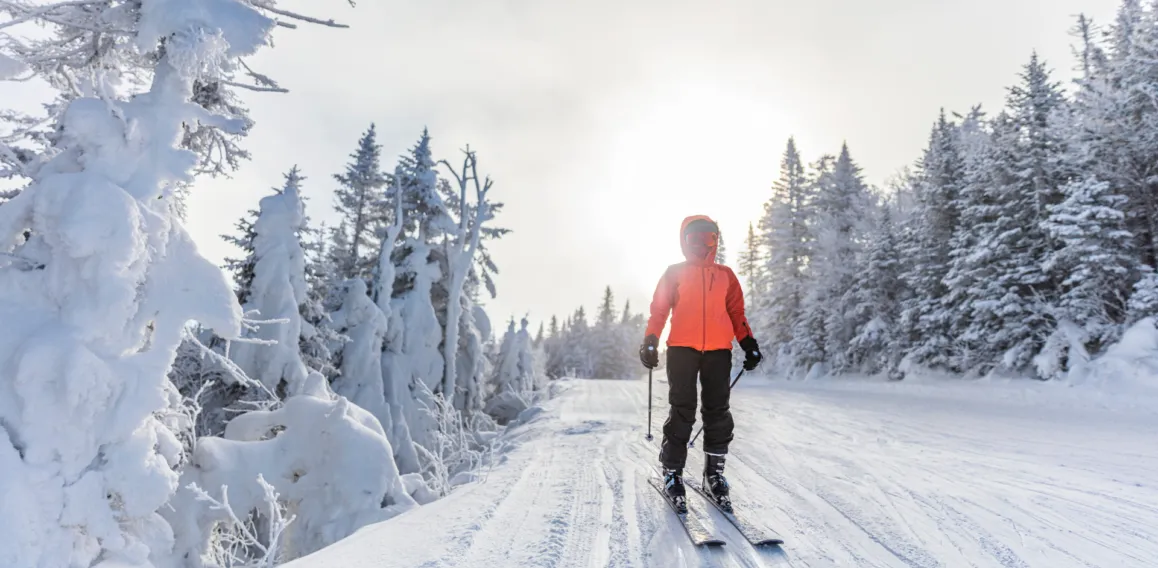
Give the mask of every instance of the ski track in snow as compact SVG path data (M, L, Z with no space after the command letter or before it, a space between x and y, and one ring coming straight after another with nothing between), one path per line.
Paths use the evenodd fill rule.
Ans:
M732 405L737 427L727 466L737 509L756 524L774 529L787 541L783 547L755 549L703 499L689 490L689 507L729 543L718 549L697 549L645 478L654 474L666 400L666 383L657 379L652 443L645 441L646 381L575 381L531 423L511 429L501 458L482 482L461 488L447 498L364 530L320 552L287 565L296 568L423 567L500 568L898 567L1069 568L1158 566L1158 410L1116 411L1091 405L1054 406L1041 398L992 397L981 386L970 392L867 383L852 386L831 382L790 383L755 380L737 387ZM699 447L690 451L686 475L698 476L704 461Z

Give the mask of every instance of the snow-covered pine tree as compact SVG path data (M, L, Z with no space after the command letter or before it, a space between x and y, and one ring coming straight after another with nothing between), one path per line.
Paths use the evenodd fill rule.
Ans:
M370 298L363 280L355 277L339 285L345 300L341 308L331 315L332 325L337 332L348 338L348 342L335 354L339 372L332 385L335 393L348 399L374 416L378 421L390 440L395 462L402 473L414 473L419 471L418 459L407 429L399 427L400 418L394 415L387 387L383 380L382 366L384 342L389 324L386 317Z
M55 134L25 190L0 207L0 242L8 258L0 272L0 311L8 327L0 339L0 351L10 364L0 368L0 461L4 542L2 564L17 566L150 566L169 563L173 544L172 529L158 513L176 489L180 444L156 416L166 407L167 375L189 320L199 321L228 339L240 335L241 309L223 272L200 255L176 214L175 192L209 162L204 147L180 148L190 128L219 131L223 135L244 135L250 120L206 103L206 92L227 101L233 89L245 85L247 68L237 63L267 45L278 18L294 18L291 12L236 0L188 0L178 7L163 2L140 10L122 3L47 2L30 11L26 3L2 0L0 10L9 16L0 51L46 83L61 88L64 103L49 107ZM44 25L31 38L12 34L37 24ZM270 86L270 80L251 72L247 77Z
M512 317L500 346L493 377L490 382L494 389L485 406L485 412L496 419L502 425L517 417L533 401L533 378L527 375L522 365L522 335L516 331L515 322Z
M822 195L830 195L836 192L832 188L835 183L835 157L826 153L812 164L808 178L806 200L801 208L796 209L794 215L804 231L802 239L808 243L806 260L802 271L802 298L799 315L793 323L791 341L792 365L813 372L814 367L818 370L824 368L829 356L825 351L827 343L825 325L829 315L834 308L830 288L823 283L827 275L822 266L816 266L821 245L819 230L818 198Z
M959 222L961 188L964 181L964 168L958 127L942 112L930 134L929 143L917 165L915 190L917 201L914 222L903 241L902 255L910 260L902 277L912 293L903 304L897 345L917 362L938 365L946 363L952 343L950 331L951 315L944 307L947 293L944 278L948 274L952 240Z
M329 265L326 247L327 234L325 226L310 228L308 215L303 225L303 247L306 255L305 270L305 277L307 285L307 300L301 307L302 325L302 333L300 345L301 357L307 368L318 371L330 381L337 376L337 369L334 365L334 350L339 348L349 339L336 332L330 322L325 303L331 293L330 276L333 272Z
M566 332L565 325L561 327L557 316L552 315L548 328L548 336L544 343L544 351L546 355L546 373L550 379L557 379L562 378L566 375L565 362L565 350L567 346L565 336Z
M764 284L763 273L764 268L763 257L760 250L760 242L755 232L754 226L750 222L745 240L745 248L739 258L738 274L745 288L747 303L752 306L758 305L757 299L762 293Z
M716 262L719 264L727 264L727 260L728 256L724 238L722 232L721 232L719 236L717 252L716 257Z
M1051 273L1059 284L1056 304L1049 315L1055 322L1054 329L1080 329L1084 335L1072 339L1084 344L1087 352L1096 353L1117 338L1126 315L1126 303L1129 296L1128 284L1134 260L1129 253L1131 236L1124 228L1124 196L1111 194L1108 182L1079 178L1061 187L1066 199L1060 203L1049 207L1049 215L1043 224L1060 247L1049 255L1042 268Z
M594 372L594 357L592 351L592 334L585 307L580 306L571 317L567 329L567 346L564 357L564 366L571 375L578 377L592 377Z
M630 301L625 301L623 313L619 325L619 346L620 366L624 378L630 378L637 375L640 363L638 357L637 347L645 331L646 325L646 316L642 313L632 313Z
M900 309L900 302L903 286L900 279L901 265L895 225L893 221L892 204L886 202L881 208L879 220L868 241L868 251L862 262L858 263L860 269L857 284L848 292L846 304L848 308L846 315L854 326L854 335L846 348L844 359L848 368L873 373L888 369L893 357L889 351L895 344L894 335Z
M773 184L773 194L764 207L764 214L759 223L761 244L767 253L763 273L767 285L758 298L753 320L765 345L764 352L791 359L790 345L799 316L805 291L804 272L810 253L811 242L808 237L807 211L811 204L808 180L794 139L790 138L781 162L779 179Z
M1156 86L1154 72L1158 65L1153 58L1158 52L1158 32L1154 28L1158 13L1153 6L1146 10L1138 0L1126 0L1121 3L1116 21L1104 35L1104 43L1095 40L1093 24L1082 16L1075 31L1081 42L1082 75L1078 79L1073 104L1072 120L1067 139L1071 148L1081 153L1082 175L1087 180L1108 182L1110 193L1125 197L1124 214L1124 229L1133 235L1129 248L1133 261L1126 284L1136 287L1131 294L1129 321L1147 311L1144 290L1149 289L1158 257L1158 199L1155 195L1155 158L1158 154L1158 104L1142 93L1153 92Z
M240 343L233 347L231 356L247 376L261 382L270 391L292 395L298 393L304 384L308 370L301 358L302 317L299 308L308 302L308 290L305 275L305 254L301 234L305 220L304 204L300 194L301 176L295 166L285 176L284 186L274 194L261 199L258 216L252 227L252 274L244 310L251 317L272 323L260 323L249 337L262 343Z
M225 267L232 275L234 283L234 290L240 304L244 304L248 299L253 278L253 269L255 260L253 256L254 225L259 213L255 210L249 210L236 224L238 235L220 235L225 241L231 244L241 252L241 258L225 258Z
M1141 279L1140 277L1133 287L1127 305L1127 325L1132 325L1145 318L1158 315L1158 273L1143 266Z
M427 448L432 448L433 435L439 424L423 409L435 409L434 401L425 393L440 394L445 363L440 349L443 333L431 299L431 287L441 277L437 263L429 260L431 245L414 238L406 238L400 246L409 252L405 257L407 264L396 267L400 275L404 273L411 284L411 288L391 301L389 333L382 364L397 392L405 385L410 397L410 404L405 404L400 400L413 442ZM422 382L424 386L418 387L417 382Z
M387 181L381 170L381 146L377 141L376 126L372 123L359 140L357 149L352 153L343 173L333 175L339 185L335 190L335 209L342 219L329 246L335 271L333 278L338 282L351 278L362 278L369 284L377 263L377 254L380 247L378 232L384 221L380 204L383 191Z
M611 288L607 286L598 310L596 322L592 337L594 365L594 376L603 379L619 379L626 370L621 367L623 360L621 354L624 346L619 335L617 327L618 321L614 301L614 295Z
M969 333L970 326L976 326L973 310L975 302L984 302L981 286L989 276L989 266L975 255L981 235L977 228L991 222L997 213L992 195L993 186L1000 183L994 165L997 149L981 108L975 106L957 128L957 144L964 170L963 179L957 202L957 207L960 217L950 242L949 268L944 279L945 296L941 299L953 350L944 357L944 364L953 369L968 369L985 362L983 338L975 338Z
M834 164L829 182L818 186L815 198L814 215L816 244L809 268L813 288L821 290L826 298L823 323L826 358L833 371L839 372L848 368L850 364L844 357L856 330L857 324L852 317L853 301L851 293L857 282L857 263L862 253L862 243L869 229L876 205L862 176L861 169L851 157L846 143Z
M525 388L534 395L536 401L545 395L544 391L547 387L545 379L536 373L537 367L534 350L533 340L529 331L529 320L524 317L520 322L520 329L517 336L519 372Z
M1060 201L1058 191L1071 175L1063 161L1064 145L1051 123L1064 104L1060 91L1049 79L1048 71L1035 54L1024 68L1021 84L1010 89L1007 104L1008 110L994 121L988 159L977 165L987 170L980 175L984 185L980 207L982 214L969 218L974 244L963 260L971 267L971 310L964 338L968 344L977 346L970 359L985 365L998 364L1013 370L1024 370L1051 332L1048 306L1056 293L1056 285L1043 267L1055 248L1054 240L1043 227L1051 206Z
M1110 43L1104 71L1095 66L1095 74L1082 85L1093 88L1079 93L1079 102L1089 114L1083 120L1091 125L1080 137L1083 143L1089 144L1097 157L1095 177L1107 182L1128 200L1126 229L1134 236L1139 265L1158 267L1158 104L1151 95L1158 87L1158 7L1152 5L1145 9L1138 0L1123 0L1116 23L1107 31ZM1094 50L1095 55L1101 55L1101 50Z

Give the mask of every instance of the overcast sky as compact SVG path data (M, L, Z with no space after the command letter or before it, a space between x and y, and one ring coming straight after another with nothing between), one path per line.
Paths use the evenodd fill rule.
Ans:
M422 0L362 0L355 9L340 0L281 3L353 25L347 31L306 26L277 32L277 46L254 60L254 67L280 80L292 93L247 96L257 125L247 143L254 157L232 180L199 182L191 199L190 228L205 253L217 261L232 251L218 238L296 163L304 170L310 214L317 220L331 220L332 182L370 121L377 122L389 167L428 125L437 157L455 158L467 142L478 151L481 169L495 178L494 196L507 204L498 223L515 231L492 248L499 267L498 298L487 305L496 323L528 312L534 321L597 303L605 284L643 310L664 267L680 260L677 229L683 216L700 213L716 216L734 254L769 193L787 137L794 135L808 162L847 143L871 183L878 184L917 158L940 107L963 112L977 102L994 111L1035 48L1062 81L1073 76L1070 29L1079 11L1108 24L1116 8L1117 0L622 0Z

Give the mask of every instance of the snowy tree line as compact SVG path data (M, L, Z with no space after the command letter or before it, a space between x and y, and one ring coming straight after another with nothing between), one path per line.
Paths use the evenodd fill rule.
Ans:
M1080 76L1069 93L1053 80L1047 65L1034 54L1006 95L1005 108L991 114L977 107L962 115L941 114L933 126L922 157L881 192L868 187L847 147L806 164L792 139L783 154L780 174L759 224L751 227L738 262L749 292L753 324L781 372L811 374L884 371L897 378L917 366L980 375L996 370L1048 379L1063 378L1112 345L1129 326L1158 311L1158 78L1158 8L1125 0L1114 23L1100 31L1084 16L1075 28Z
M478 157L469 149L458 164L434 162L427 133L390 171L384 171L373 127L363 136L346 169L335 177L339 224L329 229L312 225L305 212L305 177L294 167L230 237L243 253L229 264L234 279L202 256L185 229L183 200L199 177L227 174L249 159L243 139L254 125L238 92L285 92L278 82L246 64L261 48L272 45L272 31L306 25L345 26L278 8L273 0L143 0L27 2L0 0L0 79L39 81L56 91L41 117L0 110L0 175L21 185L0 199L0 359L0 493L11 497L0 502L0 564L7 566L267 566L317 550L365 525L430 502L475 475L502 421L543 393L543 372L526 331L510 329L497 346L480 300L495 293L487 243L508 233L492 224L502 205L491 198L492 181L478 174Z
M545 330L541 325L535 342L541 346L546 362L546 373L549 378L571 377L580 378L625 379L637 377L640 370L637 346L642 337L647 318L642 314L633 313L629 301L625 302L621 311L617 308L611 287L606 287L593 322L589 320L586 309L582 306L561 322L557 316L552 316L549 325Z

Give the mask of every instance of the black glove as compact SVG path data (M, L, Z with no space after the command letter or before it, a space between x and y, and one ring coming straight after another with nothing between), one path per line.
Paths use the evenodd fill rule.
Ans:
M641 346L639 351L641 363L648 369L653 369L657 367L659 362L658 343L658 338L654 335L648 335Z
M749 336L739 342L740 346L744 350L746 357L743 366L746 371L751 371L757 368L762 359L757 342L753 337Z

